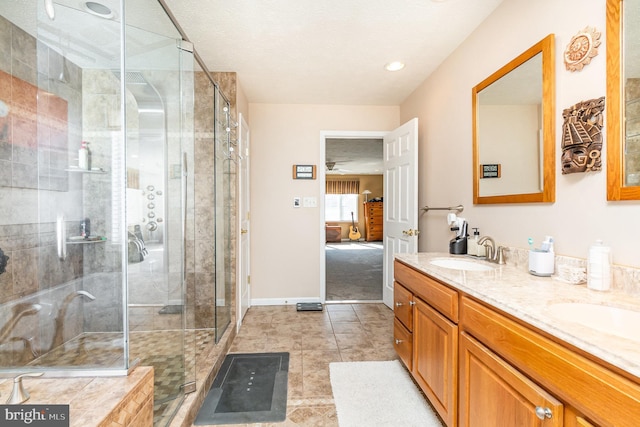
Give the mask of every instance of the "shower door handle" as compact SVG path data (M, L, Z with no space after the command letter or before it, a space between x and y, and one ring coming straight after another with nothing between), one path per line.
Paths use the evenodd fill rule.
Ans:
M58 214L56 222L56 231L57 251L58 257L60 261L66 260L67 253L66 242L66 227L63 214Z
M187 153L183 151L182 179L182 221L183 243L183 249L182 247L183 255L183 286L186 287L187 279L187 224L186 226L187 218L187 202L188 176Z

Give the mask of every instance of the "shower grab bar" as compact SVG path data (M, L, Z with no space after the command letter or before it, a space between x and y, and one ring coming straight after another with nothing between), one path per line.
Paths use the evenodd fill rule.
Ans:
M439 210L456 211L460 214L464 209L463 205L457 205L459 206L449 207L432 207L426 206L421 208L422 211L426 212L430 210Z
M60 261L65 261L67 256L66 237L66 227L63 214L58 214L56 222L56 231L57 251L58 257Z

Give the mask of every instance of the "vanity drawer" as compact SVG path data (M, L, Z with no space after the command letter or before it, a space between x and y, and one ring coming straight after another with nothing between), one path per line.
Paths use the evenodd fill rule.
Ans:
M406 329L402 323L396 318L394 320L394 348L396 352L409 371L413 370L412 369L413 347L413 340L412 333Z
M459 316L458 292L452 289L432 278L396 260L394 263L394 272L395 280L404 286L416 296L422 299L452 321L457 324Z
M413 331L413 294L397 282L394 282L394 315L409 331Z

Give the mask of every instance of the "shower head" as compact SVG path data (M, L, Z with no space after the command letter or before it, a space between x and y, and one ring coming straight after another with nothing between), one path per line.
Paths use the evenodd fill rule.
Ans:
M147 85L148 83L142 73L138 71L125 71L125 82L127 85L132 84L143 85ZM121 71L113 71L114 75L121 80Z

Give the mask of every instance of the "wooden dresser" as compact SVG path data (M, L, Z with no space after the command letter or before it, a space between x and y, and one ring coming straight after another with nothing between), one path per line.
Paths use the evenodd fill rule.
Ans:
M364 202L365 228L365 235L366 241L379 241L383 240L383 202Z

